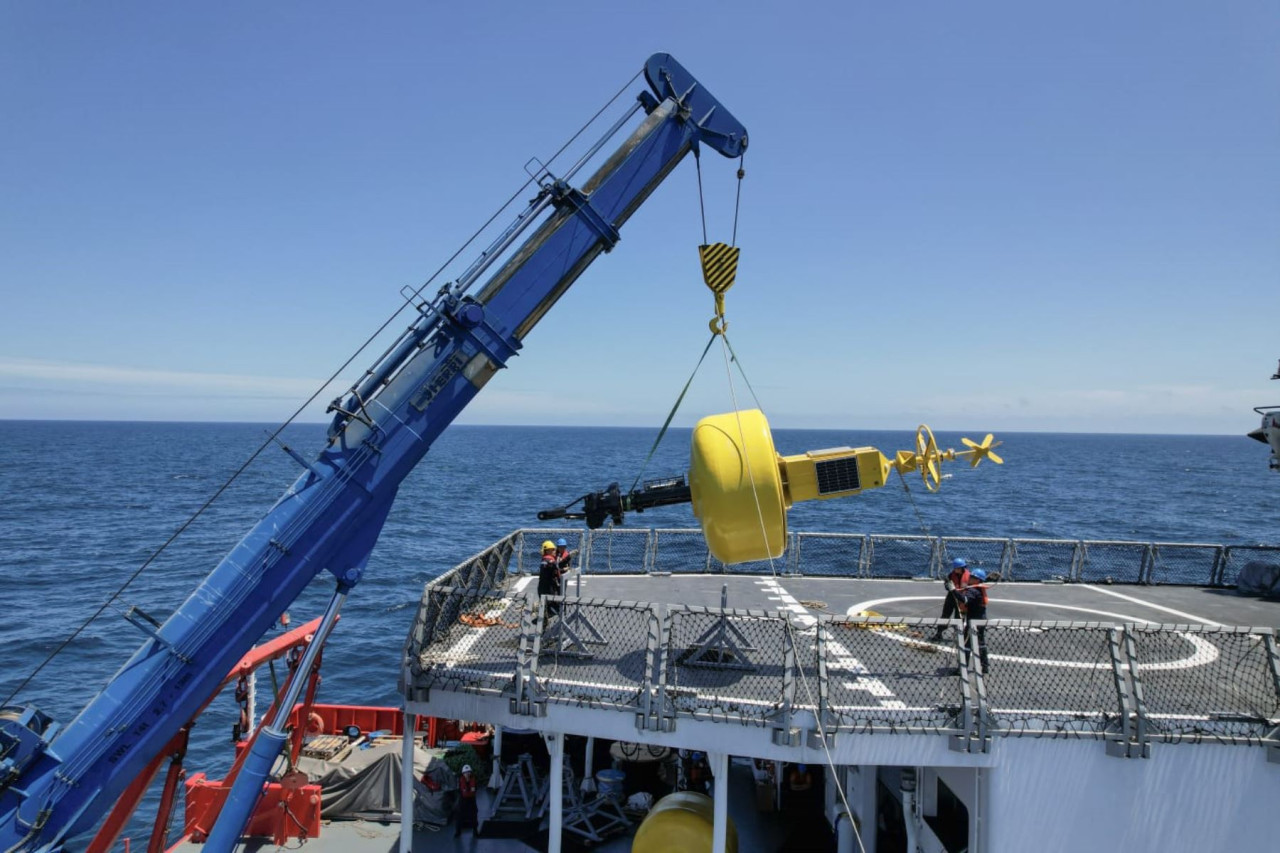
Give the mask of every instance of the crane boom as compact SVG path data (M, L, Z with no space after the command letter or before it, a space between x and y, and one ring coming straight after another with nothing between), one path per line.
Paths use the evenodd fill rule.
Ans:
M142 626L151 635L94 699L63 729L32 708L0 714L0 850L54 850L98 821L127 786L212 693L226 673L321 570L332 572L342 593L357 585L401 483L438 437L487 382L521 347L523 339L594 259L617 243L619 229L688 152L703 144L727 157L738 157L748 144L744 126L668 54L655 54L645 65L649 89L638 97L644 116L621 144L578 189L569 182L581 164L562 177L541 173L539 195L462 276L420 307L416 321L343 399L334 402L328 443L311 462L294 455L306 470L162 626ZM482 276L503 258L501 265L479 286Z

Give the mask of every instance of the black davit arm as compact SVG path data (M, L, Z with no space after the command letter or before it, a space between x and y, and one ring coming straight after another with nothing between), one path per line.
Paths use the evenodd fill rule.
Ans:
M690 488L683 476L645 482L641 488L622 493L617 482L613 483L603 490L586 494L566 505L537 512L538 520L568 519L585 520L589 528L598 529L608 520L621 525L626 511L642 512L647 509L663 506L688 503L692 500ZM576 511L570 509L581 502L583 509Z

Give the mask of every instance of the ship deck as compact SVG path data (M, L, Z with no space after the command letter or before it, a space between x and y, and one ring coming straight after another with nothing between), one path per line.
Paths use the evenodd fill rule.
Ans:
M1112 740L1111 748L1141 751L1148 740L1272 744L1280 716L1279 603L1241 596L1223 582L1242 560L1217 546L875 537L835 534L793 543L776 565L718 567L685 531L647 531L642 539L579 540L579 568L568 577L561 597L538 599L531 552L546 531L518 531L427 586L407 646L406 699L414 712L537 728L551 710L576 733L681 746L726 736L737 743L732 754L795 761L819 744L853 761L884 763L902 759L901 743L841 736L851 733L938 735L917 759L981 761L991 736L1054 735ZM949 551L972 554L1005 579L990 584L989 619L970 634L958 621L942 622L941 566ZM1207 583L1123 582L1199 576ZM731 736L704 727L735 723Z
M1053 742L1053 760L1087 768L1093 760L1149 758L1154 747L1190 772L1231 772L1271 780L1265 769L1280 762L1280 602L1239 595L1230 584L1247 559L1280 560L1280 548L1034 540L953 540L837 534L794 535L777 563L729 567L714 563L696 531L570 532L577 557L560 596L537 595L537 544L561 531L517 531L426 585L404 650L402 686L406 729L417 715L484 722L495 727L494 768L509 780L523 772L501 735L542 751L538 771L530 770L531 820L515 820L520 838L452 836L452 827L416 826L402 838L399 823L333 821L309 844L317 849L519 851L581 844L577 790L596 740L681 763L700 750L730 782L715 802L728 811L749 849L777 849L797 827L834 827L834 811L815 821L776 811L756 812L749 758L780 773L785 763L878 770L909 767L963 786L998 767L1013 786L1042 780L1024 756ZM990 573L988 620L971 625L939 618L945 594L941 579L948 554L961 554ZM628 850L633 826L591 841L594 850ZM869 816L877 796L864 784L853 811ZM478 807L482 820L496 811L486 790ZM1000 830L1015 833L1017 821L1005 820Z
M504 593L458 598L461 621L422 657L430 687L467 695L518 698L525 666L524 701L712 720L786 728L797 711L822 705L821 719L837 729L964 735L981 717L988 727L1106 736L1122 718L1144 712L1152 728L1173 736L1262 736L1279 715L1266 640L1280 624L1280 602L1252 599L1218 588L1011 582L992 585L987 627L967 638L960 622L938 620L944 593L938 582L797 577L586 575L571 578L558 613L538 609L536 638L524 627L525 663L521 664L521 623L536 604L536 577L513 577ZM1137 706L1137 677L1145 688L1144 707ZM523 713L546 714L532 706Z

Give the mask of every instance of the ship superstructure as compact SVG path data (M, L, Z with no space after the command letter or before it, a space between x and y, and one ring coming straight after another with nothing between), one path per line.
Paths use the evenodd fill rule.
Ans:
M792 534L783 560L726 566L715 561L697 530L531 531L515 532L427 586L406 647L404 683L407 728L417 714L480 719L511 730L541 732L550 744L544 802L554 851L561 833L592 831L579 802L554 795L592 770L564 759L566 739L605 739L683 755L705 750L715 779L731 779L730 759L820 769L833 849L874 851L886 813L903 826L912 850L1265 849L1272 829L1250 806L1280 796L1280 604L1211 594L1251 559L1278 559L1280 549L1149 543ZM1001 616L982 625L990 661L983 670L976 633L925 615L941 602L941 584L923 586L915 581L943 577L945 554L966 553L1004 578L991 594ZM562 533L581 549L580 572L561 598L530 595L539 540ZM727 838L730 783L714 786L713 851ZM1228 791L1185 782L1231 779ZM406 825L400 850L421 849Z

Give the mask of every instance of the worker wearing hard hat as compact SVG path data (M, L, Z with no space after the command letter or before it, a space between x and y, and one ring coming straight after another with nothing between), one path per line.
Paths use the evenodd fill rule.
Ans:
M557 545L550 540L542 542L538 584L537 591L539 596L557 596L561 594L561 577L562 573L557 555ZM559 611L558 603L550 602L546 604L547 614L553 614Z
M944 581L946 593L941 619L946 620L951 618L958 613L958 602L956 592L969 586L970 578L966 559L957 556L951 563L951 569ZM944 627L939 625L930 639L934 642L940 641L943 635Z
M557 565L561 574L566 574L569 570L575 551L571 551L568 547L567 540L563 538L560 538L555 541Z
M470 828L474 832L478 825L478 812L476 799L478 784L470 765L464 765L461 769L461 774L458 781L459 800L455 828L455 837L460 836L463 828Z
M956 596L958 604L965 616L965 626L964 631L966 660L969 653L971 635L973 631L972 621L985 621L988 617L987 609L988 601L988 594L987 590L988 576L984 570L977 568L969 573L969 583L965 588L957 591ZM975 627L982 673L987 676L990 672L986 642L985 625Z

